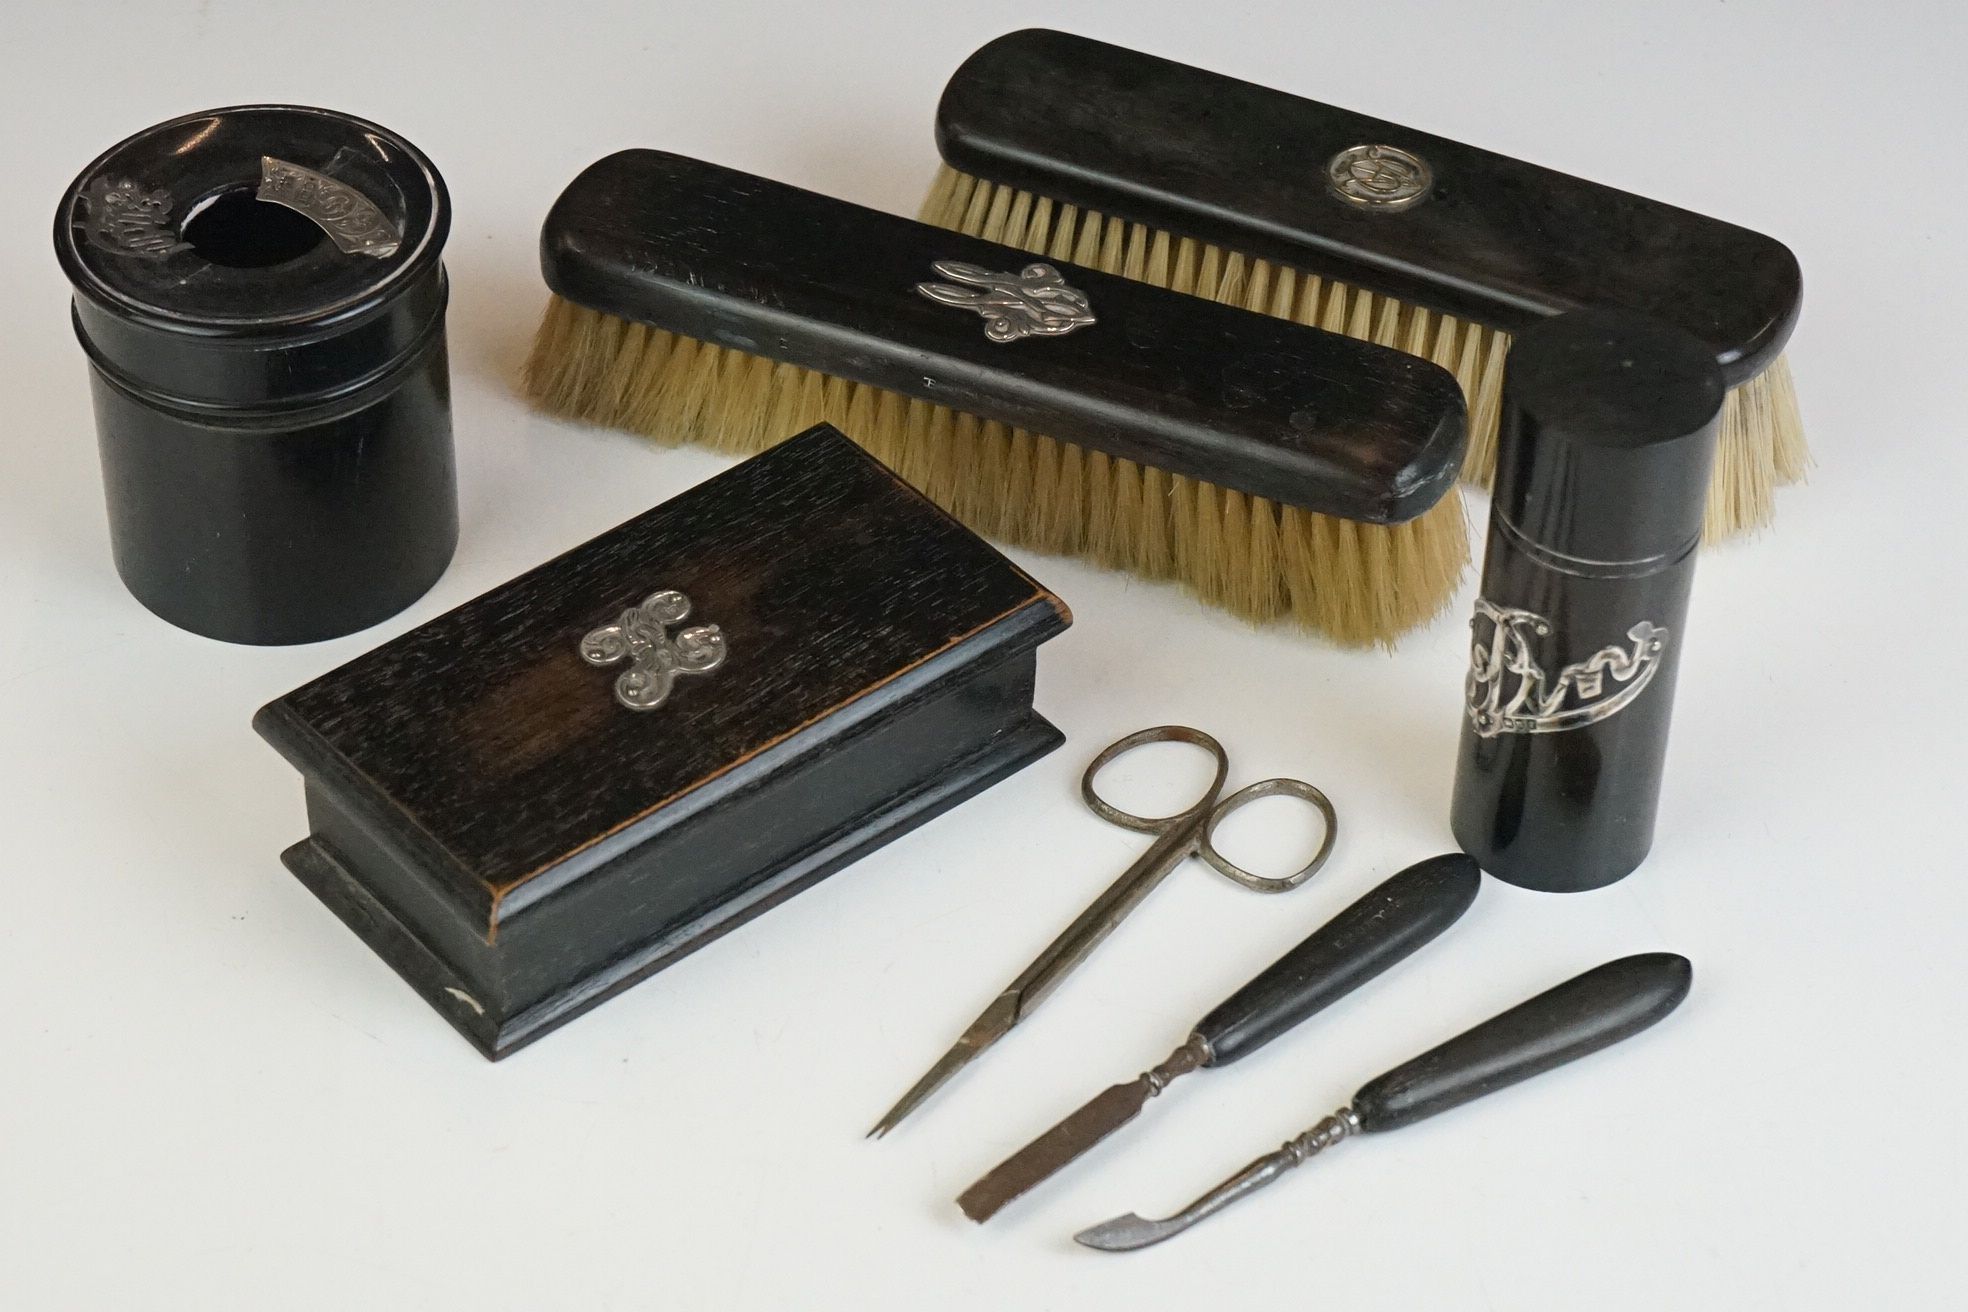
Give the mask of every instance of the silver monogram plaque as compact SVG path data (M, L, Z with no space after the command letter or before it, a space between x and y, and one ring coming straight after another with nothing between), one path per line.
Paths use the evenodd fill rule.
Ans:
M400 246L400 234L375 204L350 186L312 170L269 156L262 156L262 178L255 198L291 209L318 224L342 252L381 258L394 254Z
M128 178L113 182L100 178L93 182L85 196L88 237L93 244L115 253L159 260L190 248L170 221L172 198L166 189L147 189Z
M1337 197L1357 207L1387 212L1398 212L1412 207L1427 198L1433 185L1432 169L1419 155L1387 145L1361 144L1340 151L1329 160L1327 170L1329 187Z
M987 339L1004 344L1030 336L1059 336L1096 323L1087 295L1067 284L1056 268L1044 263L1032 263L1016 274L995 272L973 264L956 261L936 261L932 270L952 282L923 282L916 285L918 293L941 304L972 310L985 319Z
M1488 738L1508 733L1553 733L1604 721L1633 702L1653 679L1666 652L1670 632L1664 627L1643 620L1627 630L1628 647L1607 645L1587 659L1564 666L1553 679L1540 665L1535 653L1535 642L1553 632L1549 619L1531 610L1500 607L1480 598L1476 601L1470 668L1466 681L1466 710L1478 736Z
M616 621L593 629L581 639L580 654L589 664L606 667L627 661L628 667L614 681L614 695L619 704L634 710L653 710L666 703L678 675L708 673L722 666L728 652L723 634L716 624L693 626L671 635L667 630L687 618L692 604L679 590L660 590L649 595L638 605L623 611Z

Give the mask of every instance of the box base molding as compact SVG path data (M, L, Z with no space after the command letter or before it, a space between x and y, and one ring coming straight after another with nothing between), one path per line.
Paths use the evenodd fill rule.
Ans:
M1063 743L1061 731L1035 712L1029 711L992 737L987 745L913 788L844 823L738 895L698 918L674 924L577 982L508 1015L492 1000L476 996L467 981L347 870L329 845L314 836L288 847L281 857L288 870L489 1060L502 1058L881 846L992 786Z

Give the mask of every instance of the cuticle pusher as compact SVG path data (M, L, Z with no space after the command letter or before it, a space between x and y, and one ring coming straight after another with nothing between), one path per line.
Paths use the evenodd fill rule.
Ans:
M1457 921L1474 901L1482 876L1472 858L1456 853L1428 858L1387 879L1339 913L1205 1016L1170 1057L1134 1080L1108 1088L984 1176L961 1195L958 1204L971 1219L981 1222L1127 1124L1173 1080L1198 1068L1223 1066L1250 1054L1417 951Z
M1671 953L1647 953L1608 962L1515 1006L1361 1086L1349 1103L1276 1150L1257 1159L1176 1214L1159 1220L1128 1213L1076 1233L1079 1244L1106 1251L1130 1251L1162 1242L1267 1185L1321 1151L1355 1135L1395 1130L1588 1055L1650 1027L1675 1009L1690 990L1692 967L1687 958Z

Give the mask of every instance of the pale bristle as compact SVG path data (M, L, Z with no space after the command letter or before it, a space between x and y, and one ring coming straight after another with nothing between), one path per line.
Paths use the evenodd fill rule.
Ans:
M1769 413L1768 424L1776 434L1775 461L1777 480L1781 486L1797 483L1805 478L1812 463L1790 369L1786 358L1780 354L1766 370L1738 391L1745 394L1756 388L1765 398Z
M1469 439L1462 476L1486 487L1494 478L1498 424L1508 334L1339 282L1300 273L1300 290L1279 292L1281 271L1223 248L1083 212L957 171L942 165L922 212L923 221L1051 254L1058 258L1421 354L1455 374L1465 393L1469 417ZM1705 538L1711 542L1762 527L1774 516L1774 488L1801 480L1811 463L1788 367L1780 356L1766 371L1728 394L1706 514ZM985 227L984 215L1010 213L1015 205L1035 216L1022 234ZM1051 231L1036 221L1043 212L1060 215ZM1160 266L1138 252L1165 251ZM1083 228L1096 230L1089 247Z
M554 413L671 442L691 441L739 454L756 452L823 420L841 427L915 486L980 531L1039 551L1075 553L1152 578L1172 578L1205 600L1256 623L1287 618L1348 645L1388 643L1445 606L1468 556L1460 499L1456 493L1412 523L1385 528L1335 520L888 392L628 322L554 297L523 372L524 388L537 404ZM1021 237L1031 248L1198 288L1206 274L1217 294L1269 305L1298 295L1295 274L1040 200L1024 203L957 180L940 190L930 204Z
M615 378L619 339L631 327L623 321L580 306L556 296L551 298L523 371L523 385L528 395L546 410L572 418L594 421L598 393Z
M952 211L956 203L956 195L960 188L974 186L974 177L943 166L939 171L918 213L918 221L946 228L954 226Z

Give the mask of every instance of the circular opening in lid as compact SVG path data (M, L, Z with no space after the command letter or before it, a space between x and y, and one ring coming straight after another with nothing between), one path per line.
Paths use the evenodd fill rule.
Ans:
M218 194L190 211L181 230L181 237L200 256L214 264L236 268L264 268L288 263L309 253L327 239L327 235L316 223L291 209L258 199L252 187L239 187Z

